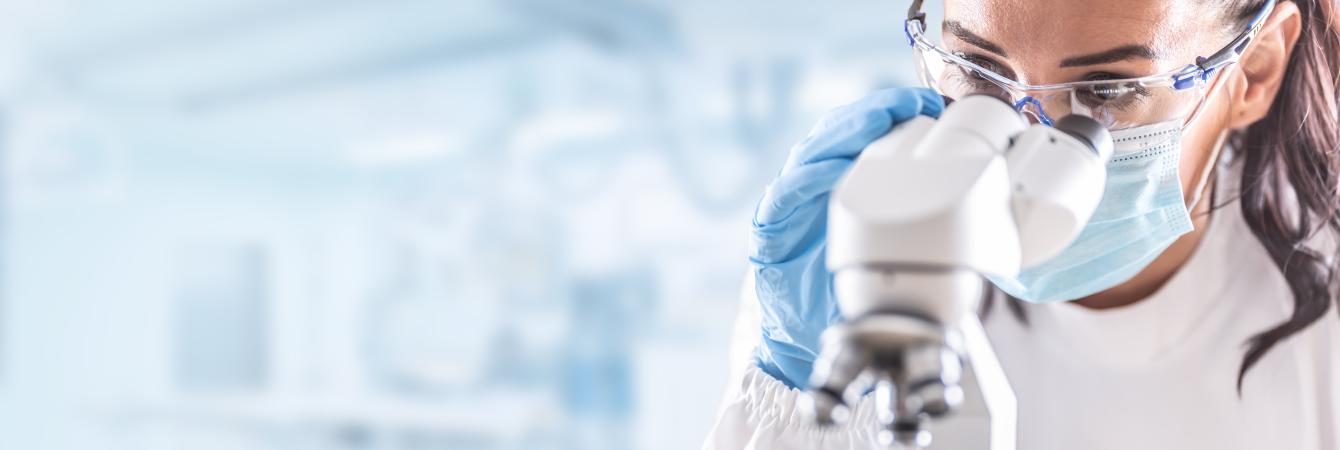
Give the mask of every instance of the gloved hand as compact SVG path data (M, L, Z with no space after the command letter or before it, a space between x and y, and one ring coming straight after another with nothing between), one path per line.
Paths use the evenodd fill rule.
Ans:
M755 289L761 308L762 344L756 351L757 364L762 370L793 388L805 388L818 352L821 332L841 319L832 288L832 276L825 265L828 194L864 148L890 131L894 126L921 114L937 118L944 107L942 98L932 90L900 88L879 91L830 113L821 120L805 139L794 147L778 177L768 186L756 209L751 236L750 259L755 278Z

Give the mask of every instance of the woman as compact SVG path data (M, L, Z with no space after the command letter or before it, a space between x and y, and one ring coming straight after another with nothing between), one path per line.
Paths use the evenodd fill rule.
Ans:
M1073 244L1053 260L1013 277L990 280L1006 295L991 302L1010 306L982 319L1018 398L1020 449L1340 449L1340 320L1334 305L1340 280L1335 233L1340 232L1340 98L1340 3L1335 0L1134 0L1099 2L1063 0L945 0L943 20L909 18L908 34L922 79L931 89L884 90L831 113L797 146L759 204L752 227L751 274L737 327L732 379L706 449L873 448L875 427L868 398L855 407L852 423L834 428L817 428L795 409L819 349L819 334L840 319L823 262L827 193L863 147L916 114L938 115L947 99L980 92L1009 100L1036 122L1075 113L1091 116L1112 129L1117 148L1098 213ZM940 41L924 35L918 21L943 30Z

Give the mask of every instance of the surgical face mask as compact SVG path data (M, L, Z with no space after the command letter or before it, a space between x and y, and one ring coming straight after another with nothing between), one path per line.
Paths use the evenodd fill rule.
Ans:
M1184 200L1179 177L1180 148L1182 121L1171 121L1113 132L1114 154L1108 165L1104 195L1090 221L1072 243L1058 255L1038 265L1026 268L1015 277L987 277L998 287L1010 295L1029 302L1040 303L1075 300L1103 291L1129 280L1147 266L1179 237L1194 229Z

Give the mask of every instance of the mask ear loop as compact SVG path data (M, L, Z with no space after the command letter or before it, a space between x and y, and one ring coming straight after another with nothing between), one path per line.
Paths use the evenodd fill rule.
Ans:
M1211 177L1218 165L1222 150L1229 134L1227 130L1222 130L1217 138L1211 152L1210 158L1205 167L1198 176L1193 197L1187 208L1188 213L1193 213L1201 200ZM1224 70L1221 70L1206 97L1199 103L1189 119L1181 126L1184 131L1190 127L1199 117L1208 103L1217 97L1225 83Z

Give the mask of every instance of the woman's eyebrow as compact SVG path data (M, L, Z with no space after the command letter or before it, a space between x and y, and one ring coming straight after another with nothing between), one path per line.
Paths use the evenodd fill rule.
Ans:
M1101 52L1068 58L1062 61L1059 66L1063 68L1104 64L1129 60L1134 59L1159 59L1159 55L1151 47L1143 45L1127 45Z
M1064 59L1059 66L1063 68L1096 65L1124 61L1134 59L1159 59L1160 55L1148 45L1126 45L1101 52ZM963 41L1001 57L1007 57L1005 50L997 44L969 30L959 21L945 20L943 24L943 30Z
M943 30L968 43L987 51L995 54L1001 57L1007 57L1006 52L998 45L966 29L960 22L946 20L943 24Z

